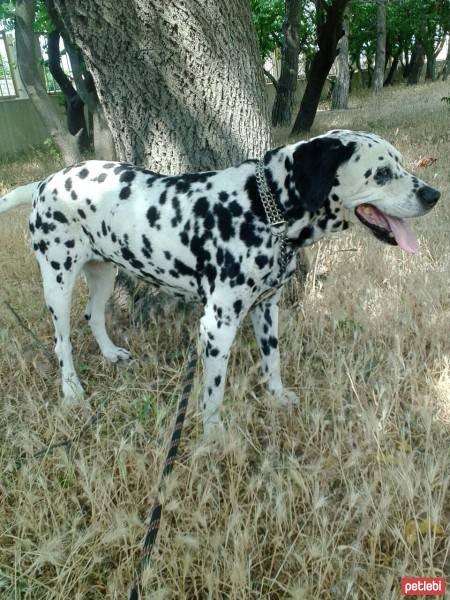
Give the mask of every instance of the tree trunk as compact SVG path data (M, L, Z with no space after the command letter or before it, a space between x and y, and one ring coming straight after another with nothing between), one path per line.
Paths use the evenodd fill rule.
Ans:
M398 54L394 56L384 83L385 86L392 85L393 83L393 79L395 75L399 62L399 56Z
M95 158L102 160L116 160L116 155L112 135L104 115L103 109L98 100L92 75L87 71L80 57L80 50L64 35L64 42L70 61L75 82L78 92L84 103L88 107L89 113L92 117L93 125L93 134Z
M76 139L69 134L56 107L48 95L38 69L38 58L36 52L35 36L33 29L36 5L36 0L16 0L16 25L15 29L17 60L19 73L30 100L44 123L52 139L60 151L65 164L71 164L78 162L81 158Z
M450 70L450 35L448 38L447 44L448 42L446 61L445 61L441 76L443 81L446 81L448 77Z
M356 61L357 71L359 75L361 84L364 88L368 86L367 81L367 75L362 66L361 62L361 58L359 55L356 59Z
M348 54L349 50L349 41L348 37L349 29L349 21L350 15L349 6L347 6L344 13L342 26L343 25L344 34L339 41L337 48L338 54L335 62L337 71L336 82L333 90L331 102L331 109L348 109L348 102L350 83L350 79L349 58Z
M61 33L56 30L49 33L47 37L48 45L48 64L50 72L64 95L66 105L67 121L68 130L71 135L75 135L80 132L82 133L77 138L79 145L80 151L87 149L89 144L84 111L84 103L61 67L60 54L60 41Z
M278 126L289 125L291 121L295 94L297 84L300 44L300 0L285 0L285 19L283 27L284 41L282 52L281 67L281 71L276 90L276 95L272 112L272 126Z
M119 159L146 165L159 172L175 173L225 167L250 157L260 157L272 142L263 74L249 2L242 0L174 0L170 2L132 0L128 2L83 0L72 2L55 0L55 5L71 38L82 51L86 64L94 79L96 89L112 134Z
M426 53L426 72L425 79L429 81L435 81L436 77L436 58L434 53L434 49L432 49Z
M115 160L116 156L112 134L105 117L102 107L98 104L98 109L93 114L94 145L95 153L95 157L100 160Z
M386 13L385 0L376 0L377 6L377 41L376 50L375 65L372 78L371 86L373 94L377 94L382 91L384 82L384 76L386 60Z
M419 82L425 58L425 50L423 46L418 42L416 42L413 50L410 63L407 83L410 85L416 84Z
M403 54L404 58L404 63L402 63L403 71L403 78L406 79L408 78L411 66L411 60L413 59L414 55L414 47L413 50L411 54L411 58L409 55L409 51L405 50Z
M324 17L317 27L317 42L319 48L312 61L307 83L298 114L293 127L292 134L298 134L305 131L309 131L314 121L325 81L336 56L337 43L344 33L342 27L343 14L349 0L333 0L329 5L320 0L317 5L324 13Z

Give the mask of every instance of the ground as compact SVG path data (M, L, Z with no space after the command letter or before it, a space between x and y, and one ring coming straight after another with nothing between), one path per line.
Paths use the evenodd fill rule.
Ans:
M350 111L319 112L312 134L338 127L375 131L400 148L410 169L419 158L436 157L433 166L416 170L419 176L444 192L434 212L412 224L422 245L420 255L411 258L397 248L382 245L356 225L352 231L317 244L310 252L311 270L304 289L293 290L280 315L284 380L301 395L300 407L284 412L273 408L260 381L256 344L248 324L242 331L231 357L225 411L228 440L223 449L204 442L196 403L200 382L199 367L180 456L168 488L160 534L146 578L149 599L399 599L401 576L449 576L450 572L450 306L449 281L450 163L450 109L439 99L448 93L447 85L438 83L386 91L381 99L353 98ZM75 363L89 394L92 409L66 411L61 407L57 366L52 354L52 324L43 302L39 273L27 239L27 209L0 217L0 384L1 388L0 455L0 598L38 600L126 598L156 488L169 428L180 392L189 337L195 335L194 313L173 312L155 319L149 329L133 327L125 314L110 316L115 341L130 348L137 360L126 366L111 366L102 360L83 318L85 287L81 284L73 307ZM0 166L0 192L55 171L56 160L38 151L31 157ZM69 439L74 443L39 453L44 449ZM287 132L277 131L280 142Z

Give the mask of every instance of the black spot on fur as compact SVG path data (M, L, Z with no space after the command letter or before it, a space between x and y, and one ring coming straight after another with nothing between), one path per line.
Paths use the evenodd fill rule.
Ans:
M171 219L171 224L174 228L175 227L181 223L182 219L182 214L180 208L180 204L179 200L175 195L172 200L172 206L175 212L175 216Z
M64 268L69 271L72 265L72 259L69 255L64 262Z
M231 214L236 217L241 216L243 212L242 206L235 200L233 200L228 206L228 208Z
M268 264L269 260L267 256L265 255L260 255L256 257L255 261L259 268L262 269Z
M61 223L68 223L68 221L64 214L63 213L59 211L55 211L53 214L53 218L57 221Z
M240 314L242 310L243 304L241 300L236 300L233 305L234 310L237 317L239 317Z
M267 218L265 212L259 193L256 178L253 174L247 180L245 184L244 189L250 201L252 211L258 218L264 222L267 222Z
M390 182L393 178L393 174L392 170L388 167L381 167L376 170L374 177L374 180L377 184L381 186L385 185Z
M196 202L194 206L194 214L198 217L206 217L207 214L209 209L209 205L208 201L206 197L200 197Z
M78 173L78 177L81 179L85 179L89 174L89 173L88 169L84 168Z
M151 206L147 212L147 218L149 223L151 227L154 227L160 217L160 212L155 208L157 207Z
M196 272L184 263L178 259L174 259L174 267L176 271L185 276L195 276Z
M72 181L70 177L68 177L65 181L65 188L68 192L69 191L72 189Z
M138 269L142 269L145 265L135 257L134 253L129 250L128 248L122 246L121 251L122 255L125 260L130 263L133 268Z
M256 234L256 230L254 221L250 213L246 213L246 221L241 224L240 231L240 239L245 243L247 247L258 247L262 245L263 239Z
M119 179L120 182L125 182L125 183L129 184L134 180L136 175L134 171L130 169L129 169L122 172Z
M42 254L46 254L45 253L48 248L48 244L46 241L42 240L40 240L40 241L37 245L38 248Z
M51 261L50 263L53 269L58 270L60 270L61 266L60 268L60 263L56 261Z
M122 188L119 194L119 198L123 200L129 198L129 197L131 194L131 188L130 186L126 186Z

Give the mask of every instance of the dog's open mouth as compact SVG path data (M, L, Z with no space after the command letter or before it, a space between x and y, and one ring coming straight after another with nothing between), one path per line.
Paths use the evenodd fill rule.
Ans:
M355 208L355 213L358 218L364 225L368 227L377 238L386 243L399 246L405 251L409 253L415 253L418 249L418 242L413 232L407 223L402 219L388 215L370 204L361 204Z

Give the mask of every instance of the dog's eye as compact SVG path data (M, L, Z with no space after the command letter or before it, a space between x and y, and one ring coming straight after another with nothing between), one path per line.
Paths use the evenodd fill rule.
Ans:
M392 171L390 167L379 167L376 172L374 176L374 178L375 182L379 185L384 185L389 182L393 179L393 175Z

